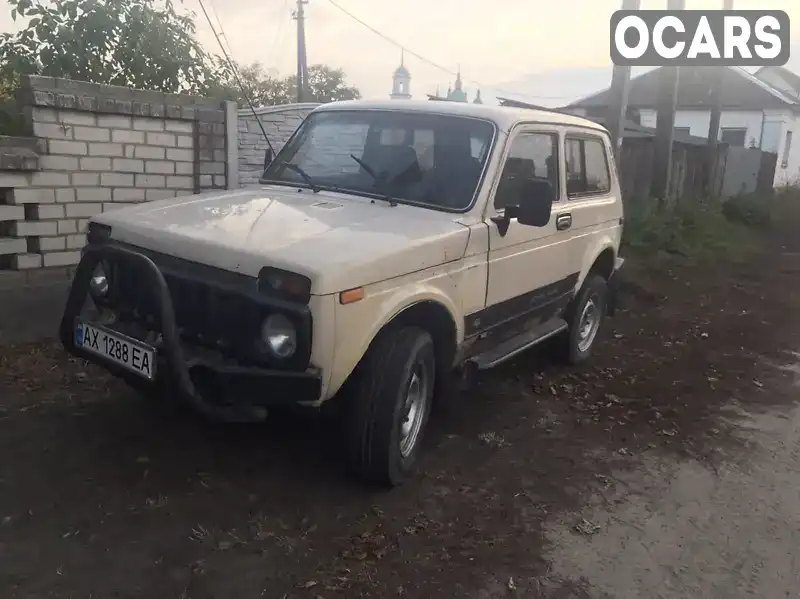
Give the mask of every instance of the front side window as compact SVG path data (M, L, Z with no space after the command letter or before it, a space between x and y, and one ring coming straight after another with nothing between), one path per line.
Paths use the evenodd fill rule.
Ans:
M578 197L583 195L606 194L610 192L610 174L605 144L598 138L567 138L565 146L566 152L567 184L567 192L569 197Z
M502 210L509 205L517 205L519 197L519 183L527 179L542 179L549 180L558 198L558 135L547 133L521 133L513 141L501 175L494 201L494 207L498 210Z
M317 188L365 195L369 197L389 197L402 203L418 204L446 210L464 210L470 206L481 177L494 137L494 125L487 121L446 115L415 112L356 110L350 111L324 111L310 115L264 173L261 181L298 186L313 185Z

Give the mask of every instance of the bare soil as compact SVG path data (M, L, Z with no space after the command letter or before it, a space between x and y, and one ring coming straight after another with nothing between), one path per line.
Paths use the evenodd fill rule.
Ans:
M645 456L663 456L713 469L730 459L746 459L749 451L727 409L733 402L752 411L790 405L798 398L789 373L762 365L764 358L786 362L786 352L800 348L800 248L775 246L741 262L696 263L628 260L619 314L607 322L596 356L588 366L571 369L551 362L546 348L533 351L481 378L475 390L460 395L433 419L419 476L389 493L364 487L346 478L331 449L340 441L325 419L301 415L279 417L257 426L215 426L179 410L149 405L93 367L67 357L53 342L0 347L0 598L89 598L206 599L375 597L599 597L589 574L551 562L546 528L582 512L589 497L610 487L620 471L636 472ZM596 532L592 521L576 518L572 535L589 538Z

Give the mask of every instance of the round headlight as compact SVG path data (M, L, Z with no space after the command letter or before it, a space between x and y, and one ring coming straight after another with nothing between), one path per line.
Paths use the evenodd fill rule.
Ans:
M109 283L104 270L101 264L98 264L93 273L89 286L91 295L98 300L104 298L108 295L109 287Z
M289 319L280 314L273 314L265 319L261 327L261 340L268 350L276 357L283 359L291 357L295 352L297 348L297 333L295 328Z

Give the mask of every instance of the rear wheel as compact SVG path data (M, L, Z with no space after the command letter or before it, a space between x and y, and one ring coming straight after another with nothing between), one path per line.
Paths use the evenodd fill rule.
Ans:
M571 364L577 364L585 362L591 356L592 350L602 325L608 306L608 287L607 282L601 275L590 273L581 289L570 305L565 316L568 326L567 332L559 339L561 352L564 359Z
M412 471L418 459L422 437L428 420L434 392L435 376L435 360L434 345L431 335L421 328L408 326L383 332L372 344L348 383L347 396L347 432L350 463L358 476L368 481L394 486L400 484Z

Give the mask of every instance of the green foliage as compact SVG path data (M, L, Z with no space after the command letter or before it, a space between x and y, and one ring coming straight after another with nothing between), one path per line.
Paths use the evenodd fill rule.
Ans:
M722 202L698 200L665 207L659 210L655 201L631 202L626 208L623 244L629 252L648 255L657 254L695 258L741 257L755 248L758 242L751 227L726 217Z
M254 106L276 105L296 102L297 98L296 76L292 75L279 79L266 74L261 63L254 63L248 66L238 66L240 80ZM308 101L321 103L360 98L359 89L347 85L345 75L342 69L336 69L326 65L319 64L308 67ZM232 71L224 61L219 60L218 65L221 83L220 89L210 92L215 95L236 101L241 106L247 106L246 98L242 94Z
M205 93L216 81L212 62L195 37L196 32L192 13L178 14L172 0L64 0L46 2L32 0L8 0L14 21L19 17L30 19L20 32L0 34L0 89L8 89L20 74L35 74L167 92Z

